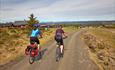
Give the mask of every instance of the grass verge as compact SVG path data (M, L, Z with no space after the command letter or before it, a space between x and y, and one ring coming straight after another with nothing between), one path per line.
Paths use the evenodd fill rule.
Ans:
M115 43L114 45L115 41L115 36L114 29L110 30L111 29L99 28L98 29L96 28L97 29L93 28L89 30L87 30L89 31L83 34L85 35L83 35L85 43L88 45L90 57L100 68L102 70L114 70L115 68Z

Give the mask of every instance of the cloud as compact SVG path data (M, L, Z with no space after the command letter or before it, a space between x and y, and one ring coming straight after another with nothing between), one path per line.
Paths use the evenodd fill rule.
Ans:
M103 19L107 20L108 19L115 20L115 0L105 0L107 1L103 0L9 0L11 1L7 0L1 0L1 4L2 4L0 11L0 19L8 19L15 20L15 19L17 20L21 18L23 19L27 19L27 16L32 13L34 13L36 17L37 16L41 21L43 20L47 20L52 21L50 20L54 21L53 20L57 21L62 20L84 20L87 19L85 20L95 19L93 20L101 19L99 20ZM109 18L106 18L107 17ZM14 19L11 19L12 18Z
M5 11L13 11L15 9L11 8L1 8L0 10Z

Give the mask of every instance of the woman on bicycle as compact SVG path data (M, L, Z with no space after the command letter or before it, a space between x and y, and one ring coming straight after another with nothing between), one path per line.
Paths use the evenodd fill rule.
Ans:
M56 30L55 35L55 39L57 43L57 45L60 44L61 54L63 54L63 50L64 46L63 41L63 36L66 37L67 37L66 33L63 31L65 30L63 30L61 25L59 25Z
M40 38L42 38L42 34L41 31L38 28L40 25L39 24L35 24L33 25L34 26L34 29L31 31L31 35L30 35L30 44L32 45L33 44L34 46L37 44L37 46L35 47L36 48L36 52L40 49L40 42L38 38L38 36L40 36ZM31 49L31 46L27 46L27 51L29 51ZM35 44L35 43L37 43Z

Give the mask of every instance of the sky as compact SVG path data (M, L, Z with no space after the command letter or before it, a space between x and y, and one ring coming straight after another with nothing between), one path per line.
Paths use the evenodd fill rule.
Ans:
M115 20L115 0L0 0L0 22L11 22L21 20L28 20L29 15L32 13L35 15L40 22L46 22L51 21L55 22L60 21L84 21L101 20Z

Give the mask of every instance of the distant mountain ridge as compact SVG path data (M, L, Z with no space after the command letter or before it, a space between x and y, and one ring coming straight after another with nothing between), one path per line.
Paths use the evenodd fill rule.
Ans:
M97 25L102 24L107 24L107 25L111 24L115 24L115 21L65 21L61 22L45 22L40 24L50 24L48 25L52 24L50 25L55 24L53 25L58 24L74 24L87 25L95 25L99 24Z
M39 24L49 24L47 25L54 24L84 24L82 25L88 24L92 24L90 25L95 24L115 24L115 20L111 21L69 21L55 22L42 22ZM5 23L0 23L0 25L13 25L11 24L16 25L26 25L28 23L25 21L17 21L13 22Z

